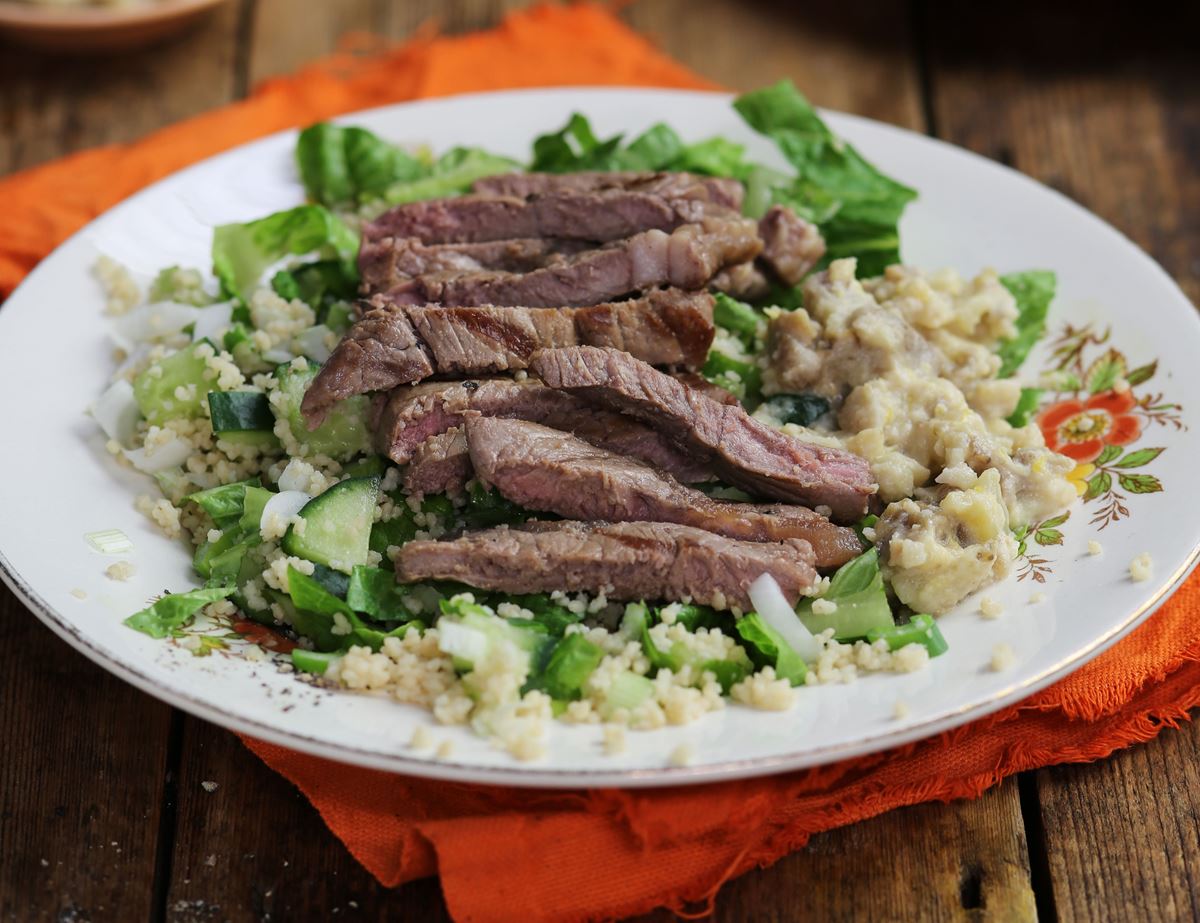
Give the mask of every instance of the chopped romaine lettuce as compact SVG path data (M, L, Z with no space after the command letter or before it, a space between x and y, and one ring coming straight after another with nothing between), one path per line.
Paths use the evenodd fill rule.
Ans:
M904 209L917 192L880 172L826 126L812 106L790 81L786 80L772 86L740 96L733 105L751 127L772 139L797 173L787 185L775 185L773 201L790 207L819 226L828 246L826 260L847 257L857 257L859 276L874 275L900 260L898 224Z
M1032 348L1044 334L1049 307L1056 290L1056 274L1042 269L1002 275L1000 281L1013 295L1016 300L1019 314L1016 322L1017 332L1014 337L1001 343L997 351L1002 361L998 377L1011 377L1024 362Z
M1027 425L1036 413L1042 396L1042 389L1034 387L1026 387L1021 389L1019 400L1012 414L1007 418L1007 422L1014 427L1020 428Z
M261 489L258 477L247 480L219 486L190 494L183 499L196 503L209 514L218 528L224 529L240 520L244 513L247 489L251 487Z
M225 295L247 301L267 268L288 255L302 255L315 252L340 262L347 277L357 279L356 259L358 247L358 236L330 211L319 205L304 205L247 223L221 225L214 229L212 247L213 268Z
M761 314L747 304L722 293L716 293L714 302L713 320L715 324L737 335L751 349L764 326L764 320Z
M212 587L167 595L146 608L125 619L124 624L153 638L160 639L167 637L172 631L181 628L204 606L230 596L234 591L234 587Z
M786 679L794 686L803 685L807 674L807 665L799 653L773 628L766 623L758 613L752 612L739 619L736 625L738 633L747 645L751 660L760 667L769 665L773 667L777 677Z
M578 633L567 636L554 647L543 669L526 683L525 689L540 689L556 700L565 701L578 699L582 696L583 685L604 657L604 650Z
M353 609L380 621L390 622L411 620L414 616L402 602L402 596L408 595L410 590L399 587L393 572L377 567L361 565L355 567L350 577L345 596L347 604Z
M838 569L826 591L817 598L837 607L832 611L814 611L814 599L803 599L796 610L800 619L811 632L817 634L830 628L834 629L834 636L838 641L868 636L871 631L891 628L894 623L878 561L878 554L875 548L871 548Z
M330 206L344 205L376 199L391 185L416 178L426 173L429 167L408 153L360 127L344 127L327 123L319 123L302 130L296 146L296 160L306 192L311 200Z
M384 192L382 199L392 205L465 193L475 181L486 176L513 171L519 167L515 161L489 153L480 148L452 148L436 161L428 175L391 184Z

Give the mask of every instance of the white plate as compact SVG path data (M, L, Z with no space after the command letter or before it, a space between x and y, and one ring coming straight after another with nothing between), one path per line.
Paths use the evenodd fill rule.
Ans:
M1133 412L1142 434L1122 452L1165 447L1164 452L1136 469L1107 467L1128 516L1103 528L1090 522L1112 498L1096 498L1073 509L1069 521L1028 544L1044 582L1014 576L991 592L1006 611L997 621L982 620L971 600L940 621L951 650L920 674L868 676L851 685L805 689L789 713L761 713L733 705L690 726L629 735L629 751L617 757L602 756L597 727L555 727L547 759L524 765L460 729L434 728L435 738L454 740L453 756L441 761L405 747L425 713L381 699L315 690L265 664L221 653L201 658L123 627L120 621L155 593L193 586L186 548L163 538L133 507L134 496L155 486L116 467L105 455L102 437L84 413L112 371L101 296L88 268L101 251L148 275L169 264L207 266L211 226L260 216L301 201L291 157L295 134L281 134L221 155L157 183L93 222L40 265L0 312L0 485L0 572L39 617L89 657L156 697L230 728L324 757L417 775L517 785L665 785L748 776L813 765L898 745L975 719L1030 694L1082 664L1142 621L1193 565L1200 540L1200 494L1188 486L1200 447L1188 402L1200 393L1200 327L1190 304L1167 275L1123 236L1067 199L1008 169L926 137L850 116L830 114L830 124L883 169L921 191L903 221L903 255L909 263L962 270L1053 268L1061 281L1052 319L1052 336L1066 324L1113 330L1108 342L1085 349L1085 364L1114 348L1126 357L1128 370L1157 361L1155 376L1133 387L1133 396L1184 408ZM470 143L521 158L537 133L560 126L574 109L587 113L601 132L637 131L665 119L690 140L720 134L743 140L756 158L781 163L771 145L745 128L724 95L638 90L547 90L471 96L390 107L346 117L391 139L430 143L435 150ZM136 576L127 583L111 582L102 572L114 559L91 550L83 534L117 527L133 538ZM1128 563L1142 551L1153 555L1153 580L1131 582ZM1118 484L1121 473L1147 478L1155 478L1166 490L1136 494ZM1011 644L1016 664L1000 673L988 668L996 643ZM696 749L691 766L670 769L667 756L684 740ZM1047 366L1049 349L1043 344L1025 367L1035 371ZM1086 543L1101 539L1103 556L1087 556ZM893 716L897 699L912 709L901 721Z

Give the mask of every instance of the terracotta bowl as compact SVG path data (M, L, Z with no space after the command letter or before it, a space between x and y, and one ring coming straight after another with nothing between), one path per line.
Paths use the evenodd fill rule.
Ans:
M121 8L91 7L50 7L0 0L0 36L12 44L55 52L101 52L127 50L146 45L182 31L225 0L149 0L135 6Z

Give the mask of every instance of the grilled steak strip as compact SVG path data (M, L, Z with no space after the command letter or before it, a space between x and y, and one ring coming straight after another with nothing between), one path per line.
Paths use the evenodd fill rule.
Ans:
M525 274L495 270L429 273L402 280L387 290L388 297L403 304L571 306L589 305L662 285L701 290L723 268L754 258L763 248L754 223L747 219L704 218L698 223L681 225L669 233L653 228L597 249L584 251Z
M801 218L785 206L775 205L770 207L759 223L759 233L764 243L761 261L786 285L797 285L820 260L824 256L826 249L825 241L815 225Z
M732 211L712 202L690 198L668 199L652 193L610 189L591 192L555 192L528 198L509 196L484 196L472 195L403 204L384 213L363 227L363 241L373 241L385 237L404 238L415 237L428 244L481 242L522 238L558 238L604 242L622 239L652 228L668 232L684 224L693 223L708 215L732 215Z
M713 290L722 292L740 300L754 301L769 295L771 282L757 264L759 261L741 263L727 268L716 275L712 280L710 286Z
M798 506L745 504L713 499L638 460L602 449L566 433L523 420L474 417L466 420L466 439L474 473L511 501L529 509L554 513L569 519L617 522L667 522L689 525L742 541L777 542L792 538L804 539L812 545L817 568L837 567L863 551L854 530L835 525L810 509Z
M619 350L583 346L541 351L533 356L529 367L550 387L571 392L597 405L634 416L709 459L721 479L766 498L830 507L834 520L853 523L866 513L868 500L876 490L866 460L847 452L808 444L773 429L749 416L740 406L720 404Z
M521 382L504 379L477 381L428 383L395 389L383 402L374 425L377 450L399 464L409 463L425 440L463 425L467 417L477 415L530 420L566 432L573 432L583 440L617 453L632 456L669 473L684 483L695 483L711 479L713 471L704 459L699 459L653 429L621 414L600 410L564 392L551 389L532 379Z
M404 487L408 493L417 495L446 493L451 494L461 493L473 474L465 433L462 427L455 427L445 432L431 436L417 446L404 473Z
M365 312L341 341L306 392L301 409L310 426L318 425L330 405L358 393L389 389L434 375L478 375L525 368L532 353L540 348L586 344L615 346L654 364L697 368L704 362L713 337L712 298L705 293L690 293L669 289L624 302L574 309L479 306L458 308L394 305L384 296L374 296Z
M583 171L564 174L538 173L512 173L486 177L473 183L473 192L482 195L528 198L532 196L566 192L579 193L618 189L656 194L668 198L700 198L740 212L744 197L744 187L739 181L730 178L705 176L684 172Z
M531 238L458 244L425 244L417 238L395 238L390 236L362 242L358 258L362 292L369 293L388 289L411 277L435 272L468 272L484 270L527 272L558 262L593 245L585 241Z
M431 579L458 581L482 589L512 593L604 591L610 600L688 599L717 608L751 609L747 588L763 573L770 573L792 605L811 588L816 577L810 545L795 538L782 543L741 542L688 526L666 523L586 523L566 521L497 528L465 534L450 541L411 541L402 547L396 559L396 576L402 583Z

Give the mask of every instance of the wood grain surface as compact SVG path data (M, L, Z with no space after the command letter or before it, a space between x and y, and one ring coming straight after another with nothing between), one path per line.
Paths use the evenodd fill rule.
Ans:
M1196 6L1179 4L1165 21L1117 3L1090 4L1085 18L1075 5L910 2L810 3L722 0L641 0L624 6L620 15L698 73L739 90L790 75L814 101L936 135L1027 172L1095 210L1159 259L1194 299L1200 298L1200 72L1195 63ZM0 588L0 648L9 653L0 681L0 921L447 920L435 879L392 891L381 888L328 832L303 797L219 728L180 714L114 679L68 648ZM973 802L916 806L820 836L772 867L744 875L720 892L712 918L719 921L882 920L1188 920L1200 918L1200 731L1191 725L1095 765L1052 768L1010 780ZM7 48L0 52L0 174L90 146L128 139L241 96L259 80L296 68L355 31L401 40L422 29L454 32L490 26L518 3L507 0L233 0L186 36L147 51L113 58L63 59Z

